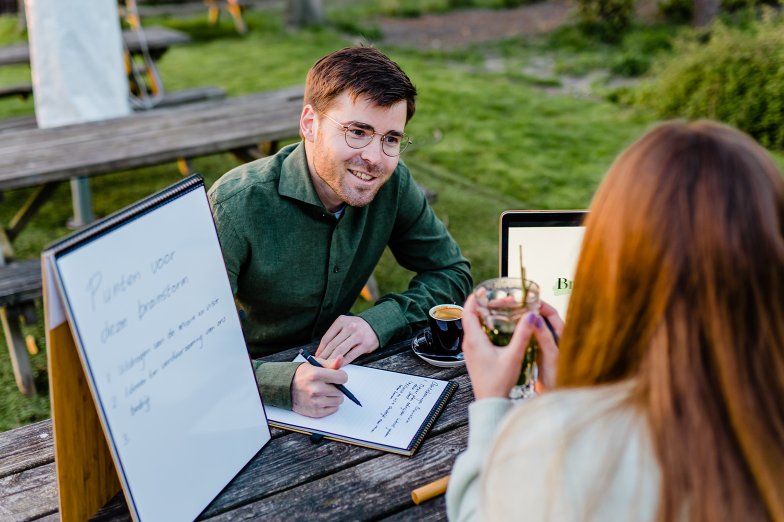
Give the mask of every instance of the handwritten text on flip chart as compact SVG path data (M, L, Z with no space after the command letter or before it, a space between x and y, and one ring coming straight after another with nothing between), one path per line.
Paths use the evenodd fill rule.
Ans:
M89 279L86 290L92 310L99 315L112 315L104 318L99 341L108 349L121 349L123 353L114 369L107 374L107 381L117 380L114 389L124 391L120 395L112 394L112 408L126 407L131 417L150 412L155 400L146 391L153 379L165 378L166 371L194 350L203 350L205 339L226 323L225 311L217 308L220 298L209 296L199 304L177 299L176 307L166 307L167 303L188 286L190 277L182 274L183 265L175 263L177 251L172 250L154 258L139 269L112 275L107 268L94 272ZM133 335L145 326L132 323L149 323L153 336L150 341L128 342L123 335ZM165 322L159 321L157 316L165 316Z
M87 344L96 349L94 360L102 370L108 395L108 408L124 418L122 436L123 443L128 446L133 440L129 423L140 416L151 414L160 398L156 381L165 389L178 381L177 371L172 371L188 361L191 354L216 345L208 341L227 324L228 313L234 313L233 300L227 300L225 295L193 286L193 282L199 280L199 266L175 248L166 247L157 254L148 250L145 256L127 256L121 262L100 264L90 271L77 297L89 312L82 322L82 335Z

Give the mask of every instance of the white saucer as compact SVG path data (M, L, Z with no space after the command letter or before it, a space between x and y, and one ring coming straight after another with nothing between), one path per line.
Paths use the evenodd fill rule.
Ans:
M434 366L444 368L459 367L465 365L462 352L457 356L453 358L445 359L438 359L430 358L422 354L412 347L412 351L421 359L430 364Z

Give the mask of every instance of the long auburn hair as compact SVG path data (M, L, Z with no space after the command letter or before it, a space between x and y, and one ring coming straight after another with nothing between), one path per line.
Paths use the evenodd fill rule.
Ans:
M784 520L784 181L774 162L756 142L741 132L716 123L701 121L693 123L671 122L656 127L620 155L605 178L592 203L560 351L557 378L558 387L578 387L633 379L635 384L631 400L647 420L656 457L661 467L659 520L673 520L685 515L692 520Z

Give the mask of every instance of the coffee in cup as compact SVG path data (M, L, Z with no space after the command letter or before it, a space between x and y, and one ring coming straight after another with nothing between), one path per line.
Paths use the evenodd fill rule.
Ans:
M431 309L431 316L437 320L448 321L462 318L462 308L457 307L453 305L440 305Z
M462 322L463 307L453 304L441 304L433 307L429 310L428 317L428 321L432 337L432 344L431 351L438 354L449 355L456 355L461 352L461 347L463 335Z

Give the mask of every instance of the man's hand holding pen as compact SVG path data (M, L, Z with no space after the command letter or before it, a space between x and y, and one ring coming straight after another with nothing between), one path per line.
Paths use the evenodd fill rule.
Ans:
M346 397L335 385L347 383L348 379L346 372L340 369L343 364L342 357L338 357L329 361L322 361L323 367L318 367L306 362L299 366L294 376L291 387L292 403L292 409L297 413L311 417L323 417L334 413L343 402Z
M296 371L292 385L292 405L295 412L312 417L323 417L335 412L346 397L359 406L362 406L358 399L344 386L348 379L346 372L339 369L344 363L342 355L328 361L318 360L305 349L300 349L300 355L306 359L306 363L301 365Z

